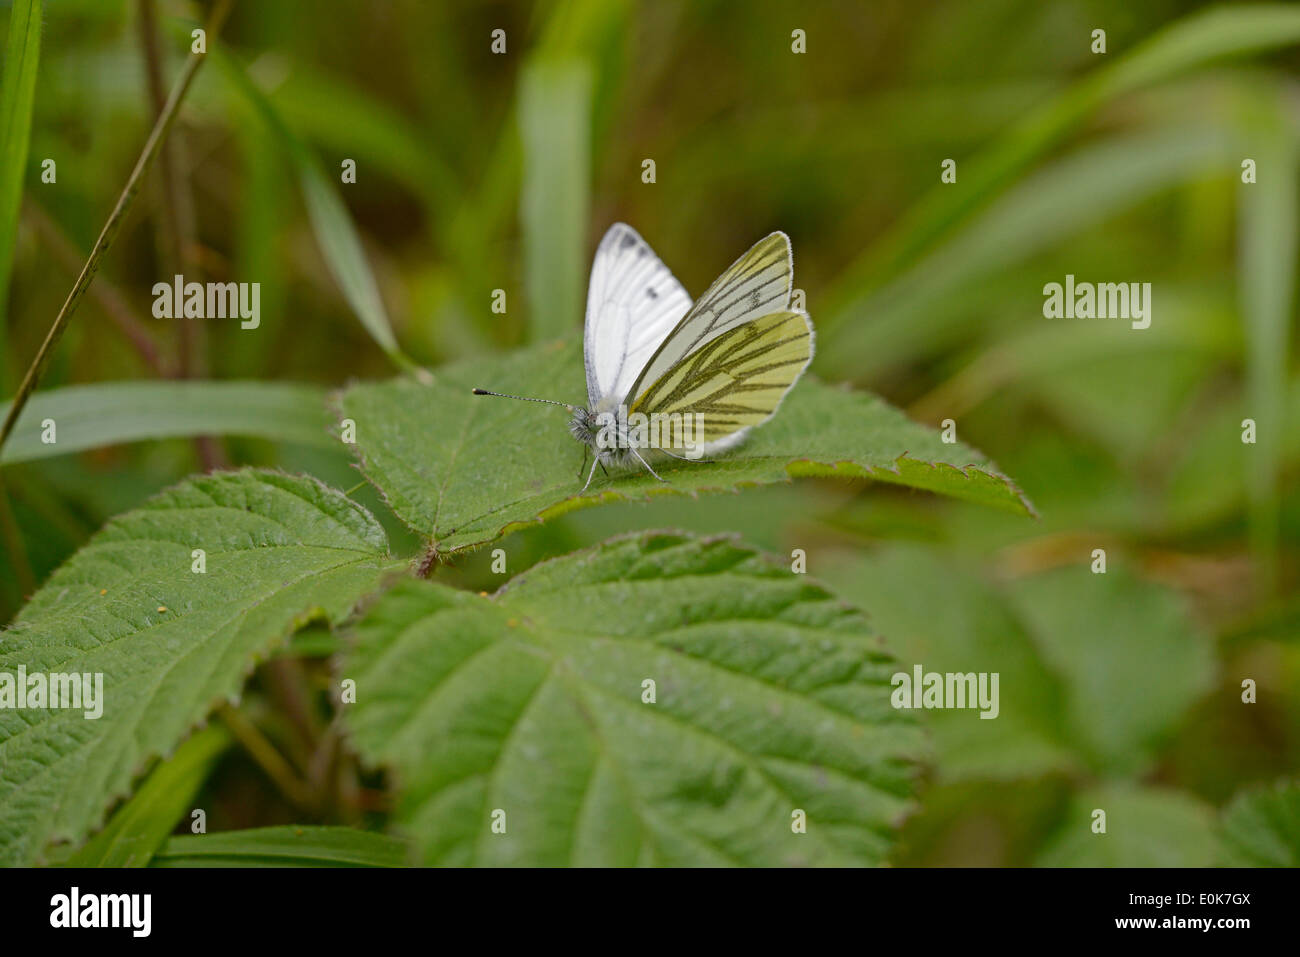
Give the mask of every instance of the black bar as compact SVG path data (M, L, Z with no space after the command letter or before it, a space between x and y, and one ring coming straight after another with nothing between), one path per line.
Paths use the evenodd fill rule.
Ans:
M351 941L374 948L394 933L427 943L427 949L463 948L466 933L486 949L496 945L504 931L533 936L535 946L570 946L600 930L614 934L606 942L674 947L688 938L769 943L788 935L814 949L837 940L865 953L891 941L926 947L948 940L974 945L1127 939L1145 944L1205 939L1229 947L1262 932L1270 937L1292 930L1296 882L1293 870L1137 870L899 869L795 871L626 871L258 869L132 870L109 871L36 869L0 871L7 916L6 944L32 937L96 939L132 944L143 940L210 945L275 942L336 947ZM149 894L149 934L137 937L130 926L111 928L51 927L60 894L70 907L73 886L85 912L87 895ZM1209 930L1177 922L1211 920ZM1132 920L1155 922L1148 926L1119 925Z

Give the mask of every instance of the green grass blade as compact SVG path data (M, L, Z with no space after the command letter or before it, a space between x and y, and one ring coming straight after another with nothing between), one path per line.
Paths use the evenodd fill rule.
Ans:
M192 810L191 803L219 757L231 743L231 736L220 726L211 726L195 734L179 747L171 758L159 764L129 802L117 811L104 829L66 862L69 867L143 867L148 865L155 852L163 845L175 824Z
M260 828L195 836L184 835L171 838L154 858L153 867L402 867L406 865L406 847L401 841L381 834L344 827L306 827L283 826Z
M119 382L61 388L36 394L19 417L12 439L3 450L4 465L128 442L202 435L236 435L258 437L324 448L335 447L324 389L307 385L230 381L230 382L195 381ZM52 444L41 441L50 420L54 423ZM7 414L10 403L0 404L0 416Z
M1257 164L1257 183L1238 185L1240 204L1238 247L1239 295L1246 342L1246 416L1255 419L1257 427L1256 445L1246 445L1249 537L1262 589L1271 592L1277 581L1281 506L1280 487L1283 440L1289 426L1285 419L1290 328L1294 299L1294 270L1297 248L1297 172L1300 168L1300 145L1280 95L1255 98L1246 107L1248 121L1252 121L1253 158Z
M858 319L825 330L818 325L821 348L815 361L818 372L835 377L853 377L861 381L894 364L905 362L938 347L946 335L960 332L961 312L936 308L936 304L1039 251L1183 181L1233 161L1232 144L1221 128L1199 124L1189 127L1129 133L1099 141L1065 157L1026 178L885 286L865 293L852 306Z
M16 233L29 147L36 77L38 68L41 27L41 9L39 0L14 0L9 22L8 40L0 89L0 330L4 329L7 313L8 293L16 241ZM4 370L3 347L6 337L0 334L0 370Z
M523 151L523 183L520 201L530 341L542 341L561 337L580 326L583 311L586 264L586 230L590 200L590 137L592 85L590 68L581 60L542 60L530 64L521 74L519 93L519 126Z
M1274 4L1206 10L1174 23L1109 66L1100 69L1026 117L994 145L959 168L959 188L939 184L900 223L845 271L835 287L827 292L820 322L823 330L860 314L864 297L913 261L959 222L981 208L1064 139L1095 111L1115 98L1225 58L1263 52L1300 42L1300 6Z
M447 216L459 200L462 188L455 170L439 155L440 144L425 133L390 103L328 73L295 62L292 72L267 96L278 113L301 138L333 154L356 159L361 168L377 170L401 184L423 203L426 214L431 218Z
M302 159L299 163L299 174L312 226L331 272L352 309L375 341L402 368L412 368L413 364L402 353L393 334L390 321L352 219L342 200L316 163Z
M160 109L144 145L128 178L98 236L90 254L17 389L14 401L0 427L0 450L11 435L21 411L34 392L63 334L90 286L107 253L114 243L140 190L143 181L176 119L181 105L206 57L205 49L192 51L172 84L166 100ZM212 9L205 29L208 35L216 38L229 13L234 0L219 0Z
M401 350L392 331L392 325L350 213L316 159L283 119L274 106L239 63L215 49L212 55L234 88L245 97L254 110L280 138L297 172L312 227L328 267L350 307L379 347L401 368L411 369L416 366Z

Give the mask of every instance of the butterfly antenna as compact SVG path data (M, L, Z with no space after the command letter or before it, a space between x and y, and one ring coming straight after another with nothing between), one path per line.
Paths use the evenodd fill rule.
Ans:
M572 412L577 411L577 407L567 403L552 400L530 397L526 397L507 394L476 388L472 388L472 394L477 395L488 395L509 398L524 401L529 401L557 405L563 407Z

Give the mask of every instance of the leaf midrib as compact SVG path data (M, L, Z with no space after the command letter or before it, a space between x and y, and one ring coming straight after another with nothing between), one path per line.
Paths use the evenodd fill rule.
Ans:
M493 638L461 660L418 699L413 701L408 713L389 734L391 742L403 738L411 727L420 727L426 710L434 705L449 686L460 680L466 666L488 651L500 651L503 644L529 645L545 654L549 666L511 727L510 733L503 742L492 769L475 772L473 776L483 776L495 769L528 707L557 673L555 669L563 650L538 635L541 626L519 610L522 624L507 636ZM640 646L654 653L666 653L719 672L743 683L752 683L802 707L808 707L839 723L845 721L854 726L861 724L858 716L833 707L811 694L807 695L759 676L735 670L717 662L682 650L657 644L653 638L633 636L604 637L560 627L548 621L543 625L548 632L572 638L578 644L589 645L594 641L605 640ZM894 790L874 777L862 778L854 770L837 765L802 763L806 767L817 767L835 771L849 780L887 797L904 798L907 794ZM723 743L736 753L743 754L736 745L706 728L696 725L673 713L663 712L685 727ZM398 638L385 649L385 654L392 652L402 638L418 627L422 630L448 609L440 609L431 615L422 616L401 631ZM809 640L820 638L842 639L852 636L811 625L786 625L809 634ZM774 624L763 618L732 618L707 622L708 625L735 622ZM611 691L574 675L571 680L622 700ZM763 757L800 764L798 756L764 753ZM437 788L436 793L457 782L451 781ZM870 682L881 687L887 687L886 683Z

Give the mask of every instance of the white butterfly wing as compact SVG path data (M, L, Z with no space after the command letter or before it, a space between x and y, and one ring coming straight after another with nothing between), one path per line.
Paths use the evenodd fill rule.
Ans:
M596 250L590 278L585 321L584 348L589 408L618 404L628 397L633 383L657 349L691 307L691 297L643 239L632 227L618 222L609 228Z
M792 291L792 254L790 240L784 232L776 231L759 241L720 276L662 340L632 383L628 405L640 404L647 390L659 383L674 367L709 343L733 329L773 313L788 310Z

